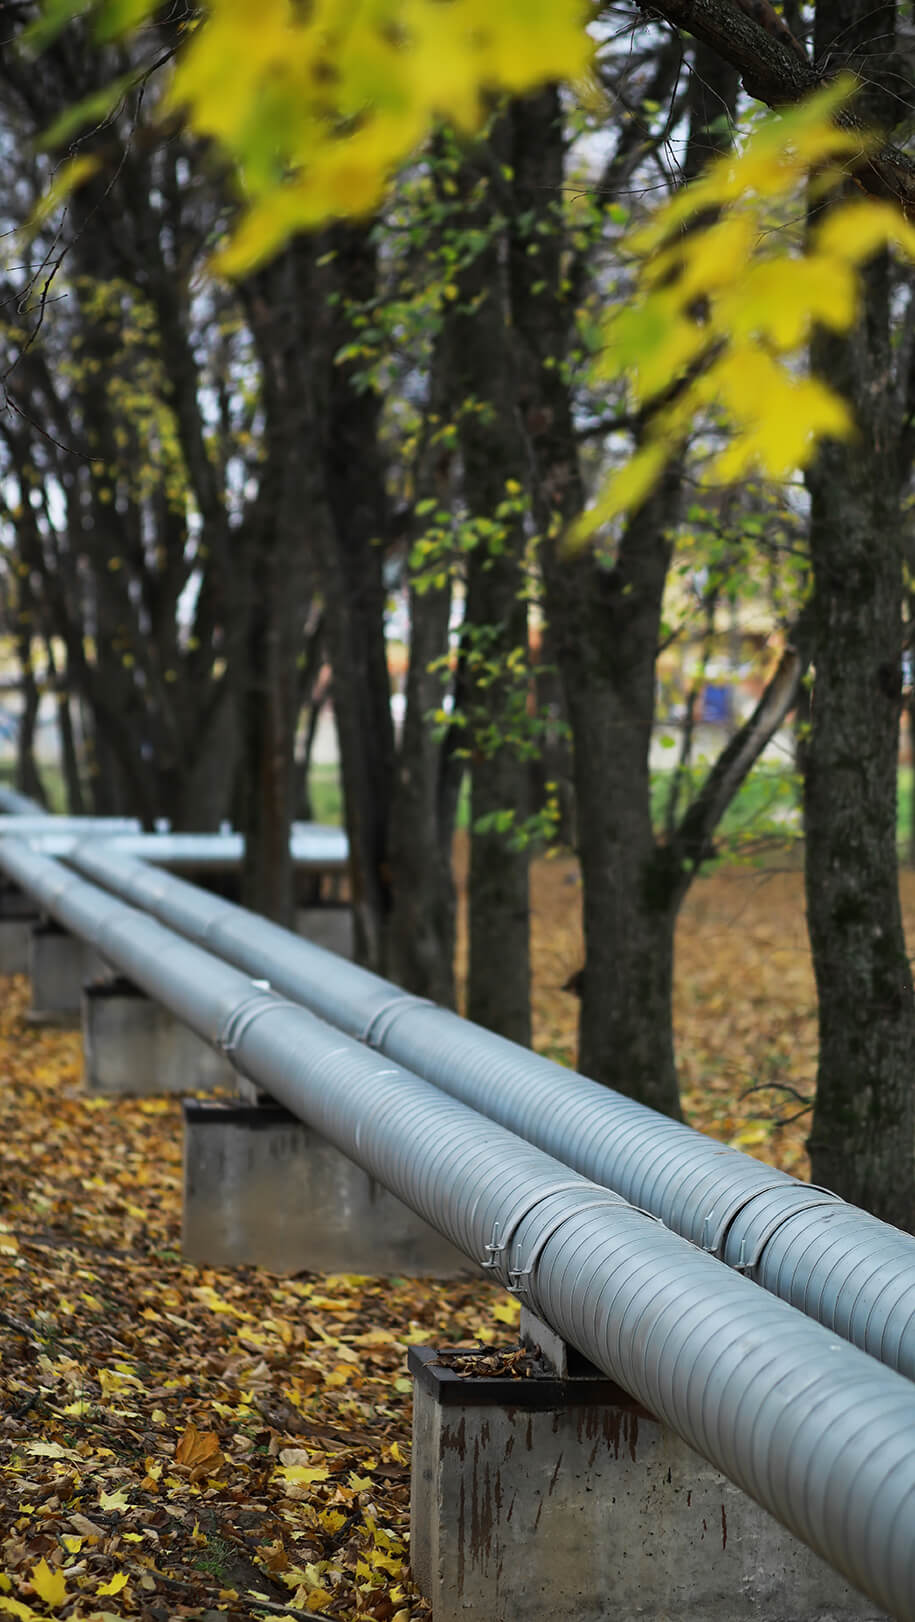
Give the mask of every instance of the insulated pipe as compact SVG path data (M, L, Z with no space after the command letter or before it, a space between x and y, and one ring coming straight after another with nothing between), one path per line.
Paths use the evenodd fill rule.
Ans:
M0 787L0 812L10 815L36 817L49 815L39 802L19 793L9 787Z
M786 1175L413 995L264 919L125 856L109 844L90 844L77 849L69 859L81 872L252 975L265 978L278 991L412 1071L663 1221L665 1225L911 1379L915 1379L915 1239L829 1193Z
M41 839L56 835L74 840L83 837L141 836L141 824L137 819L124 817L72 817L53 815L41 812L40 808L27 811L8 811L0 804L0 836L8 834L31 841L33 837Z
M82 844L84 836L110 833L113 837L105 845L113 851L140 858L145 862L154 865L191 867L197 870L220 871L239 868L244 852L244 837L237 833L144 833L137 822L123 822L120 827L108 830L94 826L89 819L45 818L41 825L0 818L0 836L5 833L27 838L31 846L47 855L67 858ZM293 865L300 870L334 871L345 872L348 864L348 842L342 830L317 824L294 824L290 834L290 849Z
M235 1066L317 1130L470 1256L487 1260L496 1276L566 1339L900 1622L915 1622L915 1395L910 1384L778 1300L764 1294L615 1196L390 1061L343 1036L301 1008L257 987L243 974L16 841L0 844L0 866L60 921L211 1043L229 1053Z

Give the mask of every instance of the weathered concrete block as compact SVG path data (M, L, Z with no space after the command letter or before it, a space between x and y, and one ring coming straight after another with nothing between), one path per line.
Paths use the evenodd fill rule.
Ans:
M32 927L29 942L29 972L31 980L32 1004L27 1016L33 1023L78 1024L80 1017L82 987L88 982L107 973L107 967L97 952L90 945L64 931L54 921L42 921Z
M432 1604L434 1622L667 1622L887 1622L883 1615L737 1488L597 1371L542 1378L464 1377L440 1363L436 1349L412 1347L408 1353L414 1388L411 1508L411 1561L415 1583Z
M26 974L29 970L31 933L34 921L0 918L0 975Z
M354 944L352 910L348 905L323 904L318 906L298 907L296 911L296 930L298 934L324 948L348 959L353 958Z
M184 1093L191 1089L234 1088L236 1073L227 1059L126 979L114 978L84 987L82 1002L82 1023L85 1085L92 1092L131 1096Z
M25 974L29 969L29 945L32 928L38 923L39 915L34 901L14 884L0 882L0 975Z
M185 1100L183 1248L189 1260L210 1265L258 1265L281 1275L302 1271L444 1277L476 1272L473 1263L332 1145L280 1106Z

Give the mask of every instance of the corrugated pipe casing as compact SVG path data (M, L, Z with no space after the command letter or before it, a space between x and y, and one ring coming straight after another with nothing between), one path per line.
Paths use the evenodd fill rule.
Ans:
M23 846L0 843L0 865L66 926L95 945L101 955L205 1037L229 1052L238 1068L319 1131L473 1258L490 1257L496 1276L526 1298L536 1313L895 1617L915 1622L915 1392L909 1383L668 1231L662 1225L404 1069L253 983L244 975Z
M80 871L251 974L263 977L276 989L585 1175L660 1219L665 1225L896 1369L915 1380L915 1239L823 1191L801 1182L431 1004L261 918L105 846L92 843L75 850L70 861Z

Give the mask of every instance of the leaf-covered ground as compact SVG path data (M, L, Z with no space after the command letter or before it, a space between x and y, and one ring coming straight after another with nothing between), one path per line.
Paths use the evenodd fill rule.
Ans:
M407 1622L427 1615L408 1577L410 1394L404 1364L409 1343L512 1342L515 1304L484 1281L452 1284L306 1276L288 1280L244 1269L215 1271L185 1265L180 1256L181 1118L176 1100L107 1101L83 1094L78 1036L25 1023L26 986L0 980L0 1616L78 1618L326 1617ZM676 1038L690 1122L793 1171L805 1173L806 1114L781 1128L774 1118L796 1115L812 1085L815 1059L815 1012L799 874L732 870L698 882L688 902L678 939ZM573 1056L577 1003L561 986L580 962L579 893L573 864L561 860L536 864L534 949L537 1046L561 1059ZM915 884L905 875L907 909L915 922Z

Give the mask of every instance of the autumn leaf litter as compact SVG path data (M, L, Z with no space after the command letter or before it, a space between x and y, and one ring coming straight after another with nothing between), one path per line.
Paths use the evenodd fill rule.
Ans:
M79 1035L25 1024L26 982L7 980L0 1023L0 1291L0 1617L133 1618L324 1615L402 1622L427 1614L408 1581L410 1390L404 1358L410 1342L482 1343L512 1338L516 1305L485 1281L446 1284L312 1275L287 1280L249 1269L215 1271L185 1265L180 1256L181 1118L177 1099L103 1100L83 1093Z
M409 1580L410 1385L404 1364L408 1345L516 1346L517 1304L482 1278L450 1283L307 1275L286 1279L250 1269L217 1270L190 1266L181 1259L181 1114L177 1099L106 1100L84 1093L78 1034L28 1025L26 981L0 983L0 1619L187 1619L304 1617L409 1622L429 1615ZM686 1116L695 1125L803 1176L809 1113L786 1122L813 1089L816 1008L804 933L800 874L724 873L694 885L678 935L676 1028ZM579 893L573 863L539 862L534 898L535 1043L554 1058L572 1059L577 1004L561 987L580 961Z

